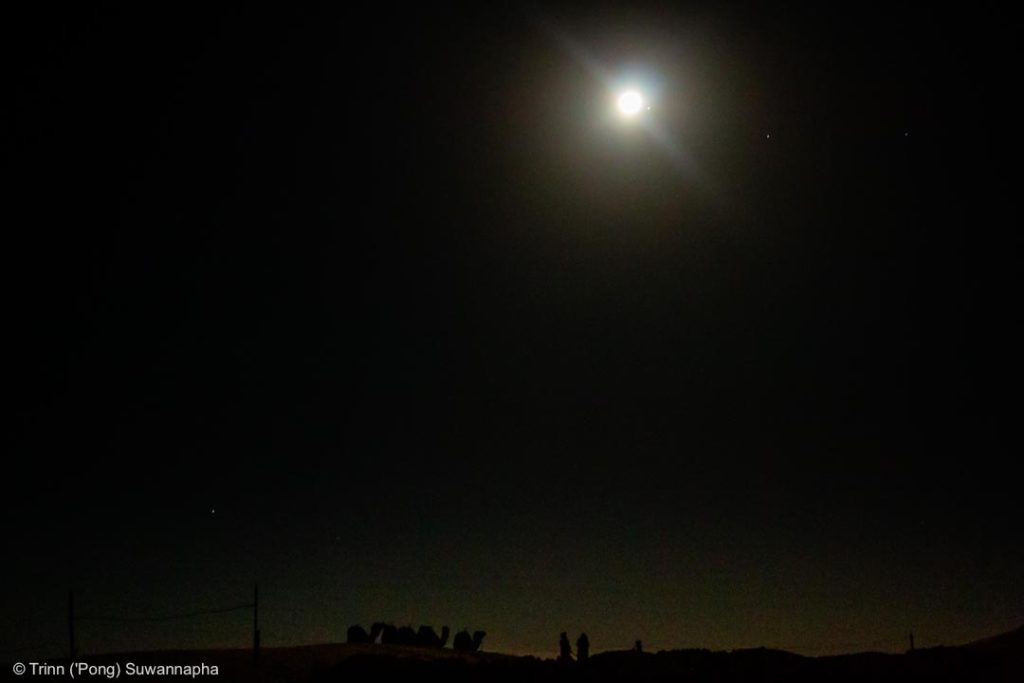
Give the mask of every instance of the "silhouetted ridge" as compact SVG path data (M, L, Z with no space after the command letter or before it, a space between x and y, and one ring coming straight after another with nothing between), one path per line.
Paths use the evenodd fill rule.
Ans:
M1024 624L1014 630L1001 634L974 641L962 647L977 651L990 652L999 652L1016 653L1024 658Z

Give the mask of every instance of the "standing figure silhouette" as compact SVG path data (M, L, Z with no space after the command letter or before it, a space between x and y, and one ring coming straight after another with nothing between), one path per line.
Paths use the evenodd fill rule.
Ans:
M569 640L566 632L562 632L560 636L559 645L560 652L558 660L564 662L572 661L572 654Z
M589 640L587 634L582 632L577 641L577 661L581 663L586 661L589 656Z

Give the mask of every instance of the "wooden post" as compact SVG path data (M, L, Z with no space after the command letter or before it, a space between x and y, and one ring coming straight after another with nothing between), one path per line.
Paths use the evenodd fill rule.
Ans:
M69 644L69 661L74 662L76 654L75 641L74 614L74 598L73 591L68 591L68 622Z
M253 659L254 665L258 664L260 645L260 634L258 618L259 597L258 584L255 584L254 589L254 601L253 605L254 609L254 623L253 646Z

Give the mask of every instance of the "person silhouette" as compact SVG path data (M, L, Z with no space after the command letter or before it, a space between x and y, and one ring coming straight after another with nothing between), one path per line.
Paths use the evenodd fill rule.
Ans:
M560 650L559 661L566 662L572 660L572 654L569 640L566 632L562 632L560 636L559 645Z
M586 661L589 656L589 640L587 634L582 632L577 641L577 661L581 663Z

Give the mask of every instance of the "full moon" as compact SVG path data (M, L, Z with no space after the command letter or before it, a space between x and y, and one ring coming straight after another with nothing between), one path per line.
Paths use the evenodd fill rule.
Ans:
M622 115L629 117L633 116L640 112L643 107L643 99L639 92L633 90L629 90L622 93L617 100L618 109Z

